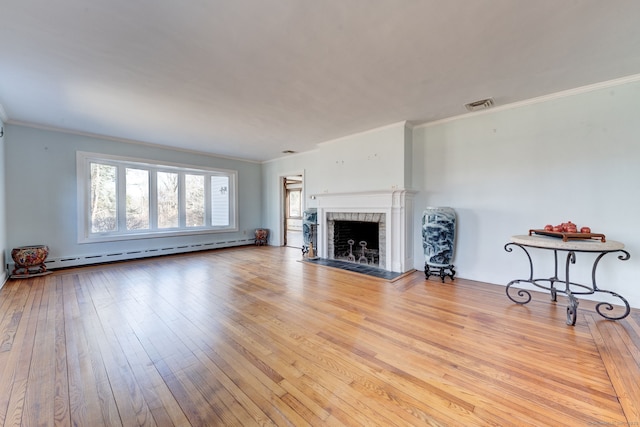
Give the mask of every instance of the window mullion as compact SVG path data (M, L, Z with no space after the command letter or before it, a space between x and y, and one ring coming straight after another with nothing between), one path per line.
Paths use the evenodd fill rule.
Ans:
M230 197L235 201L229 203L228 218L228 224L232 224L237 225L237 214L236 185L235 175L228 176L229 182L229 187L228 189Z
M204 226L209 227L212 223L212 217L211 194L211 175L205 173L204 178L204 199L205 217L205 221Z
M150 230L158 230L158 209L157 186L157 169L149 169L149 204L150 202L149 211L149 223Z
M123 233L127 232L126 221L126 166L122 165L116 165L117 169L116 179L117 197L116 195L117 203L117 233Z
M180 228L186 228L186 181L184 172L180 171L178 174L178 206L179 216L178 214Z
M92 230L91 201L91 163L92 159L87 157L82 163L85 169L83 171L84 184L81 190L84 197L84 202L82 207L83 211L83 216L85 223L83 227L82 227L84 239L87 239L90 235Z

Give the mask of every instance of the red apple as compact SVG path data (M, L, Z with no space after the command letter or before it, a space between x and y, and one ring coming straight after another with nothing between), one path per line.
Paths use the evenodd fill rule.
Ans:
M547 231L553 231L553 226L549 224L548 224L544 226L544 230Z
M555 225L557 226L553 226L552 229L553 232L562 232L563 230L563 229L562 225Z
M588 227L584 226L586 227L581 227L580 232L581 233L591 233L591 231L590 227Z

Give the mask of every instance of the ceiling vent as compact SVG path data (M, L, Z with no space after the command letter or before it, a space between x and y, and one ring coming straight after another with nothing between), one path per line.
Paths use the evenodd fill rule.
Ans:
M466 109L469 111L476 111L489 108L493 106L494 102L493 98L486 98L488 99L484 99L465 104Z

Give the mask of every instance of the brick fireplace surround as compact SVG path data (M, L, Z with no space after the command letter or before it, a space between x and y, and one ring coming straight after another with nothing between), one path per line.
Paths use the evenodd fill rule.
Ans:
M402 273L412 270L414 265L413 258L412 238L413 234L413 192L395 189L378 191L346 193L324 193L314 195L317 200L318 224L317 234L318 254L321 258L333 259L332 242L334 238L330 234L332 221L344 219L350 220L379 222L380 268L389 271Z

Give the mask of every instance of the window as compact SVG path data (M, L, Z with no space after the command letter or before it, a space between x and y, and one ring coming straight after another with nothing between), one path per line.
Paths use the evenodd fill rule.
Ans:
M115 166L96 164L91 164L91 203L89 215L91 220L91 231L95 233L116 231L117 226L116 191L116 174L117 170Z
M179 177L177 173L157 172L157 226L161 229L179 227Z
M127 158L82 152L77 152L77 166L79 213L79 243L145 238L151 237L205 233L220 231L237 231L236 207L237 203L236 184L237 172Z
M288 190L288 218L301 218L301 190Z
M186 207L186 223L187 227L194 227L203 226L205 223L204 184L204 175L192 175L186 174L185 179ZM225 209L225 215L228 213Z
M149 217L149 170L126 168L126 224L127 230L148 230L150 222ZM94 185L94 181L92 176L92 189Z
M229 208L229 198L227 195L229 191L230 185L229 177L225 176L211 176L211 199L212 225L217 226L229 226L229 217L225 213Z

